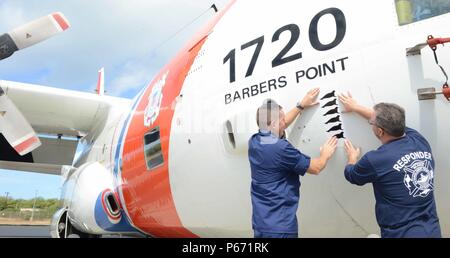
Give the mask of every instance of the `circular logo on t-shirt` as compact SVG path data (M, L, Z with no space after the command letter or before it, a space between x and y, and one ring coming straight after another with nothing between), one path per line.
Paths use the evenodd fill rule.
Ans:
M434 174L430 161L426 160L416 160L409 165L405 166L403 170L405 174L404 181L405 186L407 187L411 196L416 197L426 197L434 188L433 182Z

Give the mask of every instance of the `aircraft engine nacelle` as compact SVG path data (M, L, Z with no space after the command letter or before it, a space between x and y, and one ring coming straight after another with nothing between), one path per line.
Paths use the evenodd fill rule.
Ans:
M114 189L114 179L112 173L99 163L95 162L85 164L76 170L68 179L65 184L65 193L64 200L68 218L73 226L80 231L90 234L98 234L119 233L136 232L131 226L121 208L120 201Z

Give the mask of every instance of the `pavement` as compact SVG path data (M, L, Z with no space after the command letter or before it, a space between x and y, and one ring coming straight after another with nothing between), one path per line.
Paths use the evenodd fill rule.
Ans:
M48 225L36 225L32 226L28 225L0 225L0 238L50 238L50 226Z
M50 231L50 225L0 225L0 238L51 238ZM101 238L141 238L145 236L139 235L130 236L106 235L101 236Z

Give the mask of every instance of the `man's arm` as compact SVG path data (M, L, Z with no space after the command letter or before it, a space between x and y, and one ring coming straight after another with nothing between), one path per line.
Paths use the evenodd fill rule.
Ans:
M345 177L350 183L361 186L367 183L370 183L375 181L377 177L376 172L368 160L366 156L365 155L362 159L355 164L349 164L346 166L344 171Z
M338 139L335 137L331 137L321 148L320 156L317 158L311 159L310 165L307 171L307 173L315 175L318 175L326 166L329 160L332 156L334 153L337 146Z
M345 140L345 149L347 153L348 157L348 163L344 171L345 178L351 183L361 186L367 183L374 182L376 179L376 172L368 159L366 155L358 161L358 158L360 154L360 148L355 148L349 140Z
M319 102L316 101L318 95L320 91L318 87L309 91L299 104L305 109L312 106L317 105ZM294 107L285 115L286 128L290 126L297 117L300 113L301 115L302 110L296 107Z
M318 175L325 167L328 161L333 154L337 145L337 141L338 141L336 137L332 137L322 146L321 150L321 154L319 158L312 159L308 156L303 154L298 150L290 144L286 142L286 146L283 148L281 156L281 164L284 168L297 174L302 176L306 173Z
M290 126L297 117L297 116L301 114L301 112L303 111L296 107L292 108L285 116L286 128Z
M350 93L347 94L349 95L341 94L339 95L339 99L344 106L344 112L355 112L362 116L363 117L368 120L373 116L374 111L372 108L363 106L356 102L356 100L352 97Z
M326 157L322 155L317 158L311 159L310 167L308 168L307 173L310 174L315 175L319 175L321 171L325 168L327 163L329 159Z

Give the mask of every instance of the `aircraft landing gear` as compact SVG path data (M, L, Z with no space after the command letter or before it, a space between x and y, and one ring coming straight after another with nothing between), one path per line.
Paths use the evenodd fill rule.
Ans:
M59 238L99 238L100 236L98 235L90 234L80 231L73 226L67 216L67 211L65 210L61 210L56 213L57 220L53 222L55 226L52 226L52 231L51 233L52 237Z

